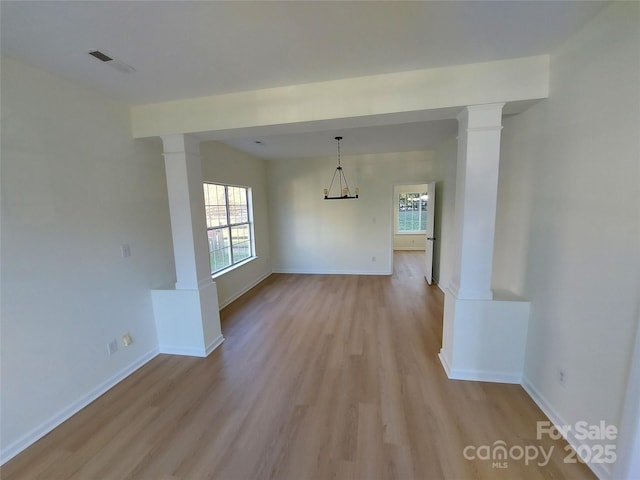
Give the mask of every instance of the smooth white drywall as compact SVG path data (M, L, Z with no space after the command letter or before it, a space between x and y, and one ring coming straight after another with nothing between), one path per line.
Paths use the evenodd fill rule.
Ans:
M256 254L257 258L236 268L219 275L215 279L217 286L219 303L221 308L225 306L252 287L271 274L271 266L269 236L269 216L267 196L267 170L266 161L235 149L219 142L203 142L200 146L202 166L202 173L204 181L250 187L252 195Z
M453 252L452 243L454 238L455 212L456 173L457 161L457 139L453 137L439 145L435 152L435 167L436 190L434 235L436 239L434 243L434 252L433 275L435 280L442 289L446 288L451 280L453 264Z
M640 15L638 2L617 2L610 5L552 55L550 97L521 114L504 120L493 284L520 294L532 302L525 367L525 380L563 421L573 424L579 420L619 424L628 375L640 296ZM565 371L565 385L559 383L559 368Z
M2 166L2 188L1 419L1 442L4 459L26 445L77 407L79 399L88 399L123 372L153 355L158 346L149 289L175 281L166 187L160 142L131 139L128 107L103 98L62 79L7 58L2 58ZM113 356L107 355L107 342L117 338L120 350ZM126 349L122 346L121 335L129 331L134 343ZM121 244L129 244L131 257L122 258Z
M394 194L393 217L394 227L393 250L425 250L426 238L426 234L416 234L398 233L399 199L399 194L404 193L427 192L428 188L428 184L414 184L412 185L396 185L394 188Z
M393 249L399 251L416 250L425 251L426 234L395 234L393 242ZM394 218L394 221L397 225L397 222Z
M635 343L628 378L627 388L621 420L620 438L617 450L618 459L613 469L613 478L630 479L640 478L640 442L640 324L639 322L635 337ZM640 322L640 305L638 305L638 318Z
M323 200L323 189L328 188L336 166L335 158L330 157L309 159L275 160L268 162L270 222L273 272L359 274L391 274L393 243L393 185L399 183L425 183L431 178L434 162L432 151L374 155L342 156L342 163L350 188L360 187L360 198L352 200Z

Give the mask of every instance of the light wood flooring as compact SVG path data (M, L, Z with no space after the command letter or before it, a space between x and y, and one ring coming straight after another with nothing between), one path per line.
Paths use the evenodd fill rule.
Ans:
M443 296L437 286L428 286L420 272L421 252L396 252L394 276L274 275L221 312L225 343L206 359L160 355L4 466L1 479L218 479L227 480L266 479L314 480L319 479L580 479L595 478L584 464L563 464L565 443L536 439L536 421L547 419L520 386L447 380L437 356L441 343ZM508 447L534 445L555 448L551 462L545 467L510 459L506 468L493 468L490 460L466 460L463 455L464 446L491 446L502 440Z

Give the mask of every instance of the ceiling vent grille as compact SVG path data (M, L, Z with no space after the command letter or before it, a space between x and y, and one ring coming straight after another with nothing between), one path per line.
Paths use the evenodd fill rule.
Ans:
M109 62L113 60L112 58L102 52L98 50L93 50L95 51L90 51L89 54L101 61L104 62Z
M119 60L113 58L103 52L96 50L92 50L87 53L95 58L106 64L110 66L116 70L122 73L130 73L135 72L135 68L134 68Z

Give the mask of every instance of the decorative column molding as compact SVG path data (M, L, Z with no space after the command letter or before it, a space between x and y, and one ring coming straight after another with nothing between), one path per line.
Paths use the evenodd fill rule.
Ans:
M450 290L460 299L492 299L491 282L496 210L502 111L503 103L467 107L458 115L459 129L455 209L455 220L454 265Z
M197 289L211 283L208 249L206 239L206 230L199 141L187 135L178 134L162 136L164 151L165 167L169 201L177 282L175 288L179 290Z
M449 378L510 383L520 383L522 379L530 303L510 292L492 292L491 286L500 148L502 109L503 103L466 107L458 116L459 126L455 210L455 235L452 279L445 293L442 348L439 357Z
M164 155L177 283L173 286L151 291L160 353L165 353L206 357L223 342L219 314L219 308L216 284L211 278L206 226L199 140L186 135L178 134L162 136Z

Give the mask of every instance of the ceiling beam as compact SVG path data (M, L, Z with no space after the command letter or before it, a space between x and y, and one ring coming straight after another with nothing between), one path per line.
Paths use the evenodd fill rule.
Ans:
M439 117L455 118L460 108L469 105L503 102L520 102L549 97L549 55L541 55L532 57L361 77L305 84L135 106L131 107L132 134L135 139L172 134L232 131L239 129L254 129L269 128L270 134L290 132L294 125L304 124L308 127L332 120L366 118L377 118L384 123L386 117L395 124L405 115L429 121L429 112L440 112Z

